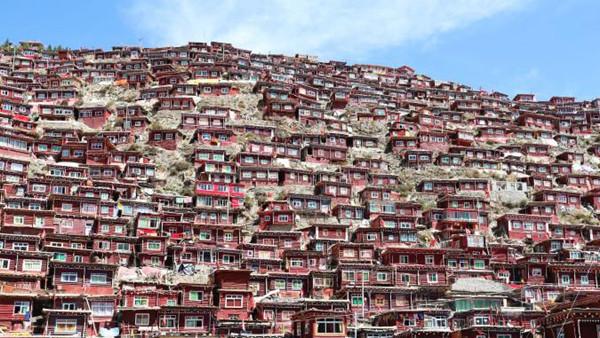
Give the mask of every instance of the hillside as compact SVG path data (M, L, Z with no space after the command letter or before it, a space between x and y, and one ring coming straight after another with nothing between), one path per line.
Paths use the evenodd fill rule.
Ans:
M4 44L0 58L0 293L0 304L9 310L0 319L0 331L6 335L23 334L109 336L119 331L121 337L182 336L399 337L530 337L562 333L576 326L582 336L597 329L588 319L598 314L600 208L600 100L557 96L541 101L532 94L509 95L473 89L465 84L435 80L407 66L393 67L319 60L311 55L262 55L224 43L191 42L179 47L147 48L122 46L110 50L49 48L31 40L17 45ZM571 311L576 303L588 310Z

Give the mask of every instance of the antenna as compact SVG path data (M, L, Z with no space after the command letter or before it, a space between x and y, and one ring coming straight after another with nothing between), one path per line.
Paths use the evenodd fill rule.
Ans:
M15 69L15 65L16 51L16 47L17 46L13 45L13 52L12 65L12 69L13 73Z

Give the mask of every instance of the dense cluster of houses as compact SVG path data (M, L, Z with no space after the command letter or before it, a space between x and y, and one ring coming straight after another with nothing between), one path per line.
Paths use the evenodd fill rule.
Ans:
M319 61L308 55L264 55L216 42L161 48L115 47L111 50L48 50L39 42L24 42L0 54L0 332L62 336L180 337L215 336L320 338L360 337L364 338L451 337L455 338L596 337L600 328L600 223L595 216L600 204L600 141L597 137L600 100L578 101L571 97L556 97L540 102L532 94L507 95L431 79L406 66L398 68ZM169 153L192 144L193 156L188 159L195 173L191 194L162 193L161 167L150 153L131 147L135 144ZM106 83L136 91L136 100L93 106L82 100L84 90ZM238 107L207 104L212 99L245 96L259 98L254 120ZM177 112L179 128L159 128L152 124L154 113L162 111Z

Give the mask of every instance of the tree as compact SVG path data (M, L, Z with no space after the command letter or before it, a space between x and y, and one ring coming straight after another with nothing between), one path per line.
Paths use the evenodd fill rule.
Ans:
M6 38L4 42L0 47L1 49L6 51L9 50L12 45L12 44L8 38Z

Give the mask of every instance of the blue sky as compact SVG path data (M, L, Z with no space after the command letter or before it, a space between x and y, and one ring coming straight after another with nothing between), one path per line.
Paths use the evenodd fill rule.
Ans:
M319 55L323 59L345 60L351 63L369 63L396 66L406 64L436 79L457 81L478 88L501 91L511 95L521 92L533 92L542 100L554 95L570 95L584 100L600 96L600 1L522 0L430 0L414 1L372 0L368 1L342 0L319 1L315 0L267 0L252 2L248 0L195 1L189 0L144 0L28 1L8 1L3 4L3 20L0 38L14 41L33 39L54 45L109 48L113 45L142 43L147 46L178 45L190 40L201 41L230 41L237 46L263 52L284 53L296 52Z

